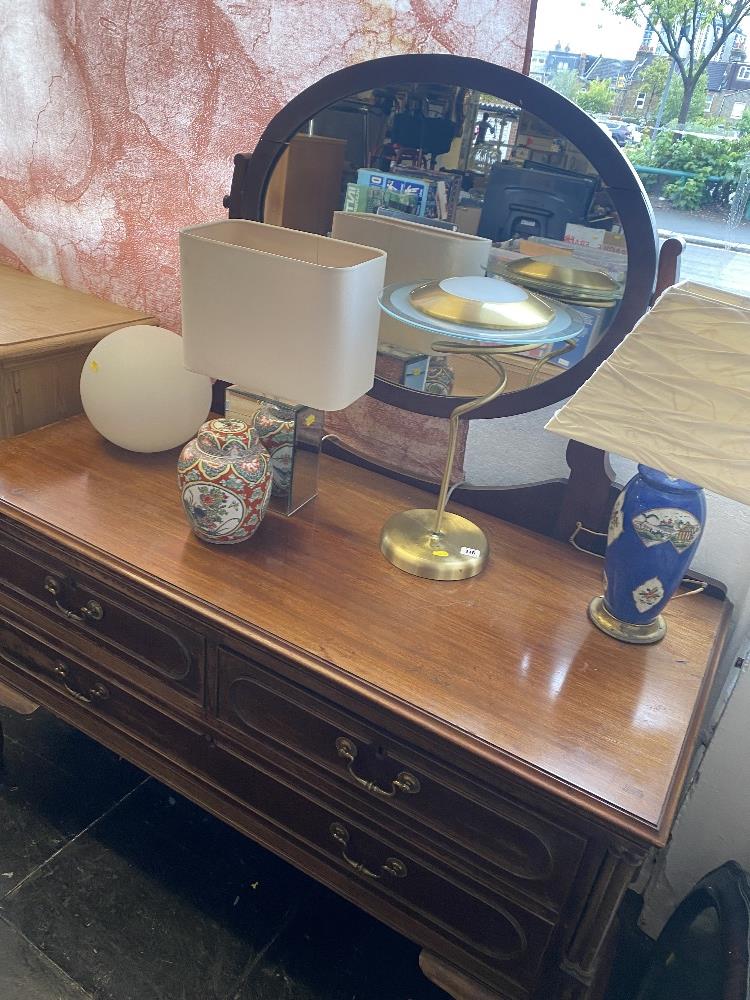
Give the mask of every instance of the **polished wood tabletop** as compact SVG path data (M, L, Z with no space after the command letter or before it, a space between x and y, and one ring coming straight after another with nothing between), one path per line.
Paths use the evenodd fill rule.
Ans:
M586 618L589 597L601 592L601 562L567 546L477 512L468 512L490 539L491 555L486 571L468 582L434 582L414 578L392 567L378 551L380 527L393 512L431 504L424 493L341 461L323 459L319 499L290 519L269 513L254 539L232 547L206 545L192 534L178 498L175 452L140 456L109 445L80 417L0 442L0 514L121 571L234 632L373 691L403 711L419 713L445 737L468 746L508 772L532 781L647 842L663 843L671 823L728 616L728 603L703 595L673 602L667 610L668 637L654 646L626 646L597 631Z

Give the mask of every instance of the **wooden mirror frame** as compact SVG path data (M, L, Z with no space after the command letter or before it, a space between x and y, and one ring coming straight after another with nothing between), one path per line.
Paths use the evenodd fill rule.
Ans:
M620 217L628 253L628 269L622 302L603 339L577 364L545 382L501 396L472 414L472 418L498 418L537 410L571 396L612 351L649 307L657 278L658 244L652 209L637 174L612 138L581 109L548 87L520 73L477 59L441 54L413 54L387 57L352 65L321 79L289 102L270 122L252 154L236 154L231 192L224 202L230 217L262 221L265 194L274 168L291 138L305 122L334 103L362 91L402 82L433 83L457 86L501 97L551 124L579 148L599 174ZM445 417L468 397L430 395L376 378L370 395L384 402L421 414Z

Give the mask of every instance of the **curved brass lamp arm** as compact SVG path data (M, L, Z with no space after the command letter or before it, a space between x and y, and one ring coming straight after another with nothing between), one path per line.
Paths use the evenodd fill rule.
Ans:
M532 369L528 379L527 386L532 386L535 381L538 374L542 367L547 363L560 357L576 346L576 340L566 340L561 348L539 359Z
M456 450L460 417L494 400L504 391L507 383L507 373L503 365L494 356L515 353L528 348L516 346L512 348L474 345L455 345L451 343L437 342L432 345L432 349L438 353L470 354L485 362L495 371L499 378L498 383L493 390L483 396L468 401L455 407L450 416L447 458L441 482L433 530L433 534L439 535L450 488L450 481Z
M477 356L482 355L494 355L517 354L538 347L539 343L504 345L483 344L474 342L458 344L453 341L435 341L430 348L437 353L469 354Z

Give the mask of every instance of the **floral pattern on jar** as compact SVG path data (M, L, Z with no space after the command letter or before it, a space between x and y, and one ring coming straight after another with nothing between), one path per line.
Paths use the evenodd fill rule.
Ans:
M254 416L253 425L259 436L261 442L270 455L273 475L273 491L275 495L287 495L291 486L295 429L295 408L275 401L265 401Z
M196 438L186 444L178 459L178 478L183 506L195 534L204 541L221 544L230 544L247 540L257 530L267 509L272 487L272 471L269 455L259 440L257 432L244 421L233 419L215 419L207 422L201 427Z

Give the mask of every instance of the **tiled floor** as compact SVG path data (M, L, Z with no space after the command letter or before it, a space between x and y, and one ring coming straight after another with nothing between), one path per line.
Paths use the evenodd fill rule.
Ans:
M5 1000L445 1000L445 995L423 979L416 962L419 949L103 748L41 710L27 718L0 710L6 734L5 769L0 774L0 999ZM627 1000L626 982L633 963L626 961L610 1000Z

